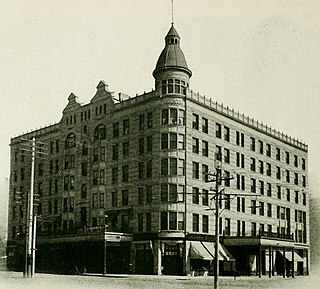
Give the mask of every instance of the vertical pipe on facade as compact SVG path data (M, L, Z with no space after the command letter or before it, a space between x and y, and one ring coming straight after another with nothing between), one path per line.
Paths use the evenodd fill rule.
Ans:
M184 200L185 203L184 224L184 249L186 256L185 255L185 259L186 264L184 265L187 266L188 262L186 262L187 261L187 241L186 243L187 235L187 195L188 197L187 190L187 123L187 98L185 95L184 99L185 113L184 125L185 129L185 137L184 135L185 141L184 149L185 159L184 165L185 177L184 175L185 181ZM183 269L187 272L188 271L187 268L185 268Z
M33 135L32 142L32 150L31 169L31 173L30 194L29 206L28 223L28 268L27 273L28 277L32 277L32 259L31 261L32 255L32 243L33 237L32 233L33 229L33 200L34 180L35 160L35 145L36 141L34 136Z

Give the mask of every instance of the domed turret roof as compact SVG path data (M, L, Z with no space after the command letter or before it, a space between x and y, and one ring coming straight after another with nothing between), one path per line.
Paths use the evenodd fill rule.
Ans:
M154 69L153 75L160 70L171 68L175 68L186 71L191 77L191 72L188 68L186 60L184 55L180 47L180 37L173 25L172 25L165 38L165 42L166 44L158 59L155 70Z

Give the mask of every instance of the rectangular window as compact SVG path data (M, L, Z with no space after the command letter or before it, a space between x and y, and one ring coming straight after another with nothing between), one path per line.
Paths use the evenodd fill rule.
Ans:
M257 231L256 227L257 227L255 222L252 222L251 225L251 236L256 236L257 235Z
M230 187L230 172L229 171L225 171L224 174L224 179L225 185L226 187Z
M162 184L161 187L161 201L165 201L164 202L168 201L168 185L166 184Z
M271 164L270 163L266 163L267 169L266 167L266 172L267 176L271 176Z
M149 232L151 231L151 213L146 213L146 231Z
M216 160L221 161L222 161L222 150L221 146L216 145Z
M259 150L260 154L263 154L264 150L263 145L263 141L259 140L258 143L259 141Z
M117 207L118 203L118 196L117 192L113 192L111 193L112 201L112 207Z
M170 111L170 119L169 117L170 121L170 124L177 124L178 122L178 120L177 109L171 108Z
M285 151L285 155L286 163L289 164L290 164L290 155L288 151Z
M282 195L281 197L282 194L281 193L281 186L279 185L277 185L277 198L280 199L281 199Z
M139 153L142 154L144 153L144 138L142 137L143 138L139 138Z
M225 194L227 195L224 196L225 208L226 210L230 210L230 206L231 202L230 195Z
M260 216L264 216L264 203L263 202L259 202L259 212Z
M112 146L112 158L113 160L117 160L118 158L119 152L118 154L119 148L118 144L116 144Z
M99 160L99 153L98 148L94 148L93 153L93 161L96 162Z
M129 180L129 166L127 165L125 166L123 166L122 169L122 181L124 182L128 182Z
M153 112L148 112L147 115L147 126L148 128L152 128L153 124Z
M266 144L267 148L266 151L266 155L269 157L271 157L271 145L270 144Z
M113 136L114 138L119 137L119 122L115 122L117 123L113 123Z
M217 138L221 138L222 130L221 124L217 123L216 124L216 136Z
M203 140L202 143L202 155L206 157L208 157L209 154L208 149L208 142Z
M276 168L276 178L280 180L281 178L281 169L278 165Z
M138 204L143 204L144 202L144 188L140 187L138 189Z
M264 172L264 164L262 160L259 160L259 170L260 174L263 174Z
M139 130L144 130L145 121L144 120L144 114L143 114L139 116Z
M153 141L151 140L153 140L152 136L148 136L147 139L147 152L152 152L153 148Z
M306 170L306 161L303 157L301 160L302 160L302 169L305 170Z
M290 182L290 171L288 170L286 170L286 180L289 184Z
M152 160L151 160L147 162L147 168L146 177L148 178L152 178Z
M199 140L198 138L194 138L193 136L193 153L199 154Z
M281 159L281 153L280 148L276 148L276 160L280 161Z
M287 201L290 201L290 190L288 187L286 190L286 197Z
M167 125L169 121L169 110L167 109L163 109L162 112L162 125Z
M142 213L138 213L138 232L142 232L143 230L143 215Z
M124 157L129 157L129 142L124 142L123 145L123 157L126 158Z
M184 176L185 174L185 168L184 159L178 159L178 175L180 175Z
M105 161L105 147L101 147L100 150L100 161Z
M226 163L230 163L230 150L226 148L224 148L224 162Z
M272 196L272 187L271 183L267 183L267 196L270 197Z
M253 151L255 151L255 138L251 137L250 137L250 149Z
M169 212L169 230L177 230L177 213L175 212Z
M263 195L264 195L264 181L260 180L259 180L260 194Z
M176 202L178 201L177 190L177 185L175 184L169 184L169 201L172 202Z
M168 175L168 159L161 159L161 175Z
M240 132L238 131L236 131L236 145L240 145Z
M175 133L170 133L170 149L177 149L177 134Z
M251 191L252 193L256 193L256 179L251 178Z
M306 176L302 176L302 186L305 187L306 187Z
M193 166L192 175L194 179L199 179L199 163L195 162L193 162Z
M231 234L231 222L230 218L225 218L225 226L224 235L226 236L230 236Z
M185 125L185 111L181 109L179 109L179 124L181 125Z
M297 167L298 167L298 156L296 155L294 155L294 166Z
M256 214L256 206L257 208L256 204L256 200L251 200L251 214Z
M178 137L178 149L184 149L184 135L183 134L179 134Z
M170 175L177 175L177 159L175 158L169 158L170 162Z
M99 200L100 208L104 208L104 193L100 193L99 196Z
M202 132L204 133L208 133L208 119L203 117L202 120Z
M114 167L113 169L112 167L112 183L117 183L118 181L118 167Z
M105 170L103 169L104 170L100 170L100 183L99 181L100 185L104 185L105 183Z
M224 140L228 142L230 142L230 128L225 126L224 127Z
M98 194L96 193L95 192L92 196L92 208L98 208Z
M125 135L129 134L129 119L125 119L124 121L123 119L123 135Z
M146 189L146 202L148 203L152 203L152 186L147 186Z
M143 179L144 177L144 163L142 162L141 161L138 165L138 177L139 179Z
M295 203L298 204L299 204L299 191L295 191Z
M255 158L252 158L251 156L251 164L250 165L251 171L256 171L256 162Z
M202 189L202 205L207 206L209 205L209 194L208 190L204 189Z
M161 230L168 230L168 216L167 212L161 212Z
M202 168L202 180L203 182L207 182L208 180L208 174L209 172L208 165L204 165L203 163Z
M199 232L199 214L193 214L193 232Z
M200 200L199 192L199 188L194 187L192 188L193 192L193 203L195 204L199 204L199 198Z
M162 133L161 136L161 149L163 150L168 149L168 134L166 133Z
M93 172L93 185L98 185L98 172L99 171L95 170Z
M267 206L267 215L268 217L272 217L272 204L268 203Z
M128 201L128 190L123 190L122 193L122 204L123 206L127 206L129 202Z
M298 173L294 173L294 184L296 185L300 184L299 183Z
M193 114L193 129L199 130L199 115L195 114Z
M202 218L202 231L203 233L207 233L209 232L208 228L209 230L209 220L208 215L203 215Z

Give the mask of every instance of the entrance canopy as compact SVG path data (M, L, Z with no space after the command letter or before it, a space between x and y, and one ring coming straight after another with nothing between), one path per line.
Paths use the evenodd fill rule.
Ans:
M300 257L295 251L294 253L294 261L297 262L302 262L304 261L302 257ZM286 252L285 257L287 260L291 262L292 260L292 252ZM277 251L280 252L283 257L283 251L279 250Z
M198 241L191 241L190 246L190 258L192 259L213 260L215 257L215 243L206 242ZM219 244L219 260L225 260L229 261L234 260L231 255L226 249L223 245Z

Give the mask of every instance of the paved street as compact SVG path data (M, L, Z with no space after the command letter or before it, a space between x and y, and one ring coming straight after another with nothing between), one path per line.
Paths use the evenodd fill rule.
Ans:
M0 272L0 289L8 288L13 289L17 288L32 289L65 289L63 288L74 289L90 288L98 289L102 288L107 289L139 289L148 288L157 289L159 288L164 289L171 288L178 289L187 288L198 289L213 288L213 277L201 277L157 276L125 275L102 277L104 276L84 276L62 275L36 274L35 278L31 279L26 279L22 277L22 273L12 272ZM224 289L231 288L269 288L278 289L288 288L292 289L305 288L319 288L320 281L319 274L306 277L288 278L284 279L280 277L275 277L271 279L264 277L260 279L256 277L240 277L235 280L229 277L220 277L219 287Z

